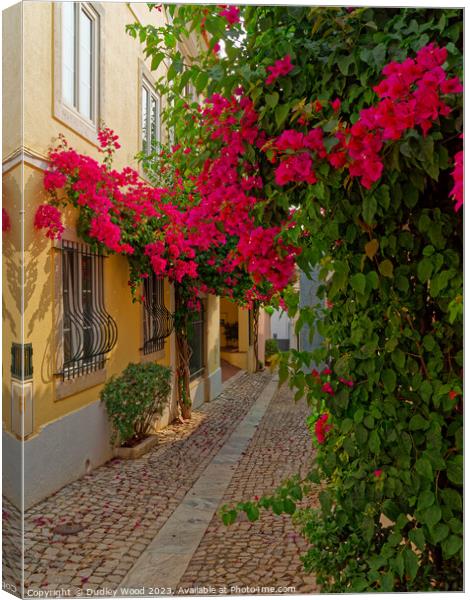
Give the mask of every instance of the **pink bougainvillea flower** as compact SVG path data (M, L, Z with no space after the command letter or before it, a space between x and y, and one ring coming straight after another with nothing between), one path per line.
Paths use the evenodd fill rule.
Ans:
M446 60L447 56L447 50L445 47L439 48L435 43L431 43L420 49L417 53L416 61L417 65L425 70L430 70L437 66L441 66Z
M46 236L50 239L60 239L64 231L64 227L61 220L61 213L56 207L48 204L44 204L39 206L35 214L34 225L36 229L47 229Z
M219 15L225 18L228 22L228 26L232 26L240 21L240 10L238 7L231 5L219 5L223 9L219 13Z
M329 368L327 367L323 369L322 372L323 375L330 375L332 374L332 370Z
M332 425L327 423L329 416L326 412L318 418L315 424L315 433L317 440L319 444L323 444L326 439L326 434L332 429Z
M457 77L446 79L440 83L440 89L443 94L450 94L459 93L463 92L463 86L461 80Z
M330 383L328 382L327 382L321 387L322 391L332 396L334 395L334 391Z
M464 168L464 153L462 149L461 151L457 152L454 158L454 168L451 174L454 182L454 185L450 193L450 197L455 200L454 210L457 212L462 206L464 201Z
M313 168L313 164L311 156L305 152L290 156L284 159L275 170L275 181L277 185L282 186L286 185L291 182L300 182L302 181L311 184L315 183L317 180Z
M286 55L285 57L276 61L273 66L268 66L267 69L270 73L266 79L265 83L268 85L272 84L275 80L282 76L286 76L287 74L291 72L294 67L291 62L291 58L290 55Z
M281 151L290 150L296 151L304 148L304 135L300 132L293 130L284 130L275 142L276 147Z
M331 106L332 106L334 112L337 113L340 111L341 107L341 103L340 99L336 98L335 100L331 102Z
M381 470L383 469L375 469L374 471L374 475L376 478L380 477L383 471Z
M457 391L451 390L448 395L451 400L454 400L458 395Z
M339 377L338 380L345 385L346 385L351 388L354 386L354 382L352 380L348 380L342 377Z
M51 191L55 189L60 189L64 187L67 181L66 176L58 171L54 170L50 171L51 170L46 170L44 174L44 181L43 179L44 186L47 191Z

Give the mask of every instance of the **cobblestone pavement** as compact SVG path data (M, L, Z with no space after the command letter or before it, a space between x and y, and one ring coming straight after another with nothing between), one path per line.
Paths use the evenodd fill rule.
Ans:
M258 593L260 587L276 588L273 592L318 592L314 577L305 574L299 556L307 547L305 541L294 528L290 517L286 515L279 516L263 511L260 520L253 523L239 517L237 522L229 527L225 527L216 513L179 583L177 593L188 593L190 589L212 586L230 593ZM240 461L220 505L251 499L270 492L283 480L296 473L304 474L312 458L311 442L305 423L308 412L305 403L294 403L292 393L284 387L273 398L251 442ZM316 493L307 499L308 504L317 503Z
M265 373L250 375L244 373L225 389L217 399L194 411L191 421L183 425L172 425L159 432L160 444L140 459L127 461L115 459L62 489L25 512L25 588L33 590L70 590L73 596L79 588L85 596L87 590L99 590L106 586L117 586L159 530L250 408L271 377ZM18 545L16 510L5 500L3 525L4 551L10 548L13 555ZM62 536L54 533L55 526L70 521L79 522L84 529L75 535ZM16 561L9 558L4 563L4 579L19 585Z

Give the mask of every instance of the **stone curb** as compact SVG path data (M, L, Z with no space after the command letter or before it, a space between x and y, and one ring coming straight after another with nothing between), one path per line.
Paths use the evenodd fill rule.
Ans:
M274 376L263 390L249 411L195 483L120 584L117 591L120 596L130 596L139 587L139 595L172 595L177 591L177 587L205 533L208 526L220 503L230 482L235 468L243 452L248 446L271 401L278 391L278 379Z

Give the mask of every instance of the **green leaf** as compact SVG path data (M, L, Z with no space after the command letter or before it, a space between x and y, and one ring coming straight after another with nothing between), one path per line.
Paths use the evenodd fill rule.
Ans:
M425 544L425 540L424 533L422 528L416 528L409 531L408 536L411 542L413 542L418 549L420 550L424 550Z
M447 466L447 476L451 482L458 485L462 485L463 481L463 456L455 456L448 461Z
M419 564L418 561L418 557L410 548L406 547L403 552L404 558L405 570L411 581L413 581L417 574Z
M249 520L249 521L253 522L259 519L259 511L258 507L252 504L249 504L246 509L246 513Z
M389 499L384 501L382 507L382 511L384 515L393 521L395 521L401 513L400 509L396 503Z
M376 454L379 452L380 448L380 439L378 434L376 430L372 430L370 434L369 439L369 447L371 451L372 452Z
M430 534L430 536L435 543L439 543L447 537L449 533L449 526L444 523L439 523L435 526L428 526Z
M338 67L343 76L347 76L349 71L350 64L352 63L354 59L353 54L347 54L349 55L344 55L339 57L337 60Z
M376 199L372 194L368 194L363 200L362 207L362 213L364 220L367 224L372 224L375 215L377 210L377 203Z
M418 263L417 272L419 280L423 283L429 280L432 274L433 270L433 262L428 258L424 258Z
M290 108L290 104L281 104L276 107L275 112L275 118L277 126L280 128L286 119L289 113Z
M450 488L444 488L440 493L442 498L447 506L458 511L462 511L462 498L458 491L454 489Z
M411 431L414 431L422 429L427 429L429 425L428 421L424 419L421 415L417 414L410 419L409 426Z
M449 558L458 552L462 546L462 538L452 533L442 544L443 555L445 559Z
M270 94L266 94L265 99L267 107L268 106L272 108L273 108L277 105L279 100L279 96L278 92L274 92Z
M420 475L429 480L434 480L433 470L431 464L427 459L423 458L419 458L416 462L415 466L416 470Z
M433 492L429 490L425 490L419 494L417 508L420 510L427 508L433 505L435 501L435 496Z
M353 289L357 292L361 294L365 293L366 281L366 277L361 273L357 273L351 277L350 282Z
M155 54L154 54L152 58L151 65L151 70L157 70L160 64L164 58L165 56L163 52L159 52Z
M289 514L293 515L296 509L296 505L291 499L287 498L285 499L284 500L284 511Z
M394 269L391 261L387 259L384 259L379 265L379 270L382 275L386 277L392 278Z
M373 289L377 289L379 286L379 278L376 272L377 271L370 271L366 276L369 283L372 288Z
M386 46L382 43L375 46L376 47L372 50L372 54L376 67L381 67L384 65L386 53Z
M422 520L430 529L436 525L441 520L442 512L439 506L433 505L423 511Z
M209 79L209 75L208 72L202 71L201 71L197 77L195 83L196 90L199 94L200 93L204 90L207 84Z
M395 561L395 567L400 579L402 579L404 574L404 561L403 552L400 552L396 557L394 563Z
M382 381L384 385L385 390L389 393L391 393L395 390L396 386L396 376L395 372L391 369L385 369L382 373Z

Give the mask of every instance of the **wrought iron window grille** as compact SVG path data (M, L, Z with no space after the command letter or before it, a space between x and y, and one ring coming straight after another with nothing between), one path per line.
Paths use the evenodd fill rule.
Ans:
M173 332L174 322L172 314L168 311L164 304L164 294L163 279L158 279L153 272L144 280L143 287L143 330L144 338L143 347L139 349L146 355L164 349L164 340Z
M104 368L107 353L116 345L118 335L116 322L106 310L104 303L104 280L103 276L104 256L92 250L89 245L65 240L62 243L62 287L63 309L63 367L59 374L67 380Z

